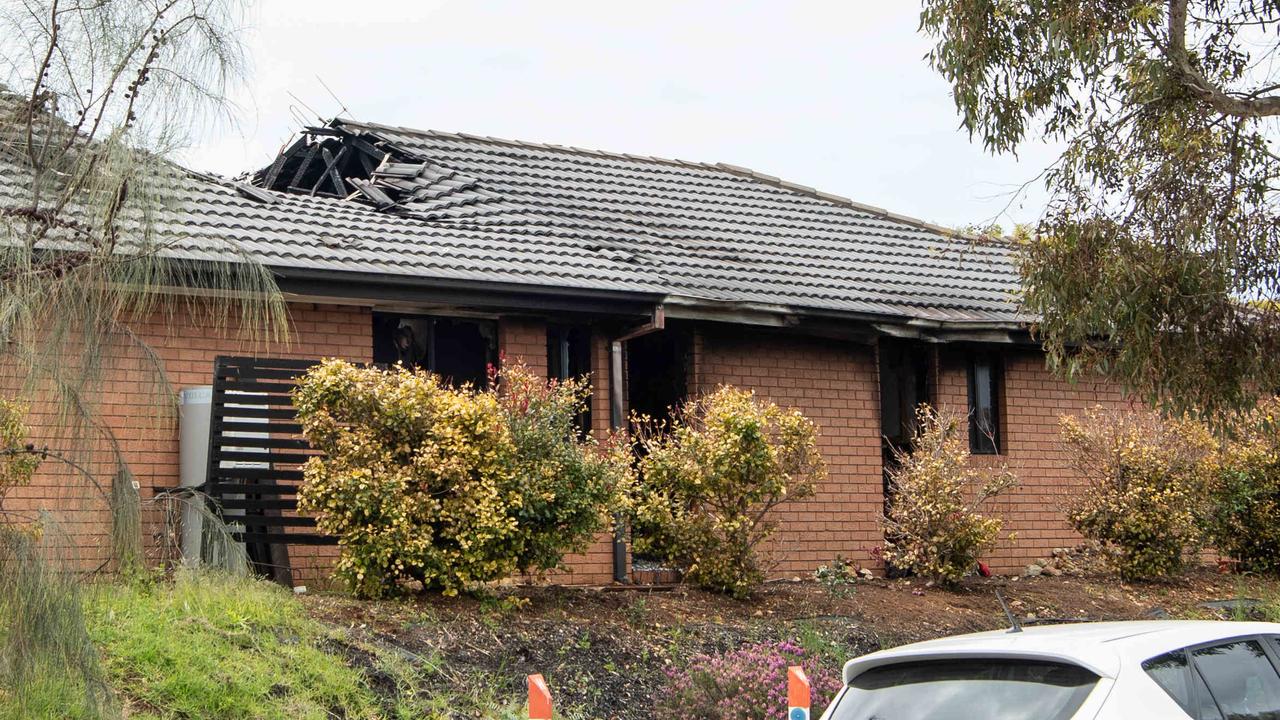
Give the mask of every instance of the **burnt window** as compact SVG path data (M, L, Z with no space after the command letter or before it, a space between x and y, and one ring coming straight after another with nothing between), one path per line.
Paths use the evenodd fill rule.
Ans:
M1001 373L998 357L994 353L977 352L970 357L968 371L969 438L971 452L975 454L998 454L1000 450L1000 435L999 400Z
M580 377L591 373L590 352L590 332L584 327L550 326L547 333L547 357L548 377L561 380Z
M880 342L879 361L882 437L891 449L909 450L916 428L917 410L921 405L930 403L928 386L929 358L927 350L920 345L884 339Z
M559 380L589 376L591 372L591 336L588 328L568 326L550 326L547 332L547 365L549 378ZM590 431L591 423L590 403L587 409L577 417L578 428L584 434Z
M496 324L491 321L437 316L373 313L373 359L375 363L389 365L402 363L407 367L419 368L438 374L447 382L455 386L466 384L479 388L487 387L489 367L497 358Z

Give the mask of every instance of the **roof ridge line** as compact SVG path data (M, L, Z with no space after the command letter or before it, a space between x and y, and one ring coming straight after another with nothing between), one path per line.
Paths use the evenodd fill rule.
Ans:
M890 211L884 208L857 201L841 195L820 190L813 187L789 181L744 167L727 163L716 163L714 167L761 181L837 204L847 206L895 221L919 227L949 237L955 237L973 241L982 241L991 239L963 230L950 228L917 218Z
M404 133L485 142L516 147L546 149L578 153L599 157L653 162L678 167L719 170L807 195L827 202L846 206L943 235L975 242L988 242L993 239L966 231L947 227L921 219L891 211L881 207L857 201L841 195L820 190L813 187L785 180L779 177L730 163L694 161L538 142L439 130L411 128L340 117L333 118L330 123L347 121L354 124Z

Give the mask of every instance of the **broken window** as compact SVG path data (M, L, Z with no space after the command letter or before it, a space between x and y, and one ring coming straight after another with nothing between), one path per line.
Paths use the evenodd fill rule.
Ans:
M547 365L549 378L561 380L591 375L591 335L589 329L583 327L563 326L550 326L547 331ZM587 409L577 417L578 428L584 434L590 431L591 423L590 403Z
M400 363L408 367L424 369L439 375L448 383L456 387L466 384L479 388L488 387L488 367L497 359L496 325L493 321L451 317L373 313L373 359L375 363L390 365Z
M998 358L994 353L984 352L975 354L970 358L968 379L969 430L970 449L973 454L998 454L1000 450L999 420L999 393L1000 371Z

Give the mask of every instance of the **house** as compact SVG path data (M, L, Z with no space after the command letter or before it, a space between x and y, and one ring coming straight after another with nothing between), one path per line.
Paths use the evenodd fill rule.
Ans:
M1121 400L1119 388L1100 382L1070 384L1050 374L1016 301L1018 277L1010 248L741 168L338 120L306 130L265 168L235 181L192 173L173 223L171 253L198 261L235 262L245 252L272 270L289 301L293 331L289 345L262 348L230 331L214 331L193 318L146 321L131 329L153 345L175 387L210 385L216 359L251 355L306 361L325 357L416 364L458 382L484 382L486 364L519 360L551 376L591 375L594 388L589 424L599 429L620 425L631 411L660 415L673 402L729 382L801 410L818 423L830 476L813 497L784 507L773 551L780 576L804 575L837 555L875 565L890 446L903 442L914 406L923 401L968 412L974 462L1005 461L1020 474L1024 485L997 505L1017 539L992 553L991 566L1008 572L1077 540L1060 513L1062 493L1075 482L1057 443L1058 415ZM154 433L138 417L139 370L122 368L112 382L106 420L118 433L145 495L176 484L180 459L177 432ZM572 558L568 581L595 584L631 579L626 538L602 537L586 555ZM322 576L334 548L286 543L292 580ZM106 552L101 509L84 511L75 525L89 564ZM58 497L47 482L10 497L36 505ZM252 361L222 361L233 381Z

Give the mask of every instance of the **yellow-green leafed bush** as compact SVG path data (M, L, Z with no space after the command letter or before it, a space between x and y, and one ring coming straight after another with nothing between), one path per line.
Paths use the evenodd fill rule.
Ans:
M917 411L917 427L909 450L896 451L896 466L890 473L890 504L885 520L886 538L883 555L888 562L944 585L953 584L974 570L979 557L998 540L1002 527L1000 519L983 516L978 510L986 501L1016 485L1016 477L1005 468L978 468L971 465L964 417L922 406Z
M41 460L41 456L26 445L27 428L24 420L27 410L25 406L13 401L0 399L0 502L3 501L7 488L24 486L29 483Z
M572 421L590 391L582 383L546 383L518 367L506 373L491 391L447 387L433 374L399 367L384 371L330 359L305 375L294 397L299 419L311 445L325 454L306 463L299 507L317 514L320 530L339 537L342 551L335 574L360 595L375 597L394 591L402 580L418 580L427 588L450 594L524 570L546 570L558 565L566 551L581 549L604 524L606 509L627 463L578 435Z
M1153 579L1171 576L1182 570L1187 553L1200 547L1208 488L1216 471L1216 440L1205 425L1188 418L1164 418L1150 410L1111 411L1095 406L1081 418L1066 415L1061 418L1062 437L1073 466L1087 482L1069 502L1066 515L1076 530L1086 537L1103 543L1114 552L1113 560L1123 580Z
M1240 570L1273 575L1280 574L1280 421L1280 398L1272 398L1229 425L1228 438L1223 445L1219 468L1210 492L1212 510L1209 523L1210 538L1220 553L1237 560Z
M516 522L517 568L520 572L543 571L561 566L565 552L584 552L595 535L609 526L611 509L616 509L623 490L630 484L633 457L622 437L614 435L601 442L579 432L578 417L588 406L592 387L584 380L546 381L519 365L502 371L495 392L515 450L513 480L521 501L510 509Z
M635 548L638 554L660 556L684 568L687 579L701 586L738 597L746 596L763 581L766 571L756 549L776 528L768 512L783 502L812 495L814 484L825 477L825 465L817 449L817 428L799 412L757 399L751 392L723 386L711 393L690 401L676 411L669 428L660 428L647 419L638 418L639 438L645 454L640 466L642 479L633 495L636 529Z

